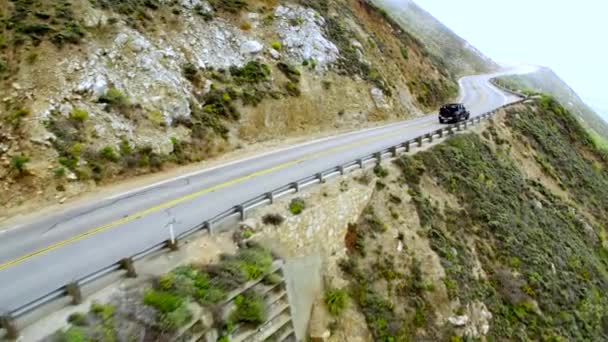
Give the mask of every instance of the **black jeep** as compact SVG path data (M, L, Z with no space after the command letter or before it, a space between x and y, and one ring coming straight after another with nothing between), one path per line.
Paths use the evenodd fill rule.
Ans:
M453 103L455 104L447 104L441 107L439 113L439 122L442 123L457 122L469 119L470 113L463 104Z

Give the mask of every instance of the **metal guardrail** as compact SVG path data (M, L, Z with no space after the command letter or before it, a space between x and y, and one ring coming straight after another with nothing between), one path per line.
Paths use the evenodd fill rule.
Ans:
M501 109L524 101L527 97L522 94L516 94L524 99L497 108L468 120L434 130L404 142L362 157L283 186L239 204L225 211L178 235L174 240L170 240L157 244L129 257L122 259L111 265L96 271L39 298L23 305L17 309L0 316L0 328L5 329L5 336L9 338L18 338L18 320L58 300L71 297L71 304L80 304L83 299L81 288L86 285L91 285L117 272L125 272L127 277L137 277L133 262L138 261L164 250L176 250L178 241L182 241L189 238L199 231L206 230L210 233L214 232L214 227L229 218L244 219L247 212L265 204L272 204L276 199L290 194L299 192L304 188L318 183L322 183L327 179L345 174L356 169L363 169L369 164L375 164L387 159L397 158L400 153L410 152L414 148L422 146L424 142L433 142L435 138L440 138L454 134L493 116Z
M497 78L492 78L491 80L490 78L490 83L496 87L503 91L519 97L524 98L524 99L528 97L529 96L525 94L507 87L500 84L497 80Z

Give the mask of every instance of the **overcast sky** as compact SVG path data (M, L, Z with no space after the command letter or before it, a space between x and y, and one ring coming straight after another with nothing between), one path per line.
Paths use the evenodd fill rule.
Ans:
M608 118L608 51L608 0L580 0L576 1L554 0L512 0L508 1L490 0L413 0L418 4L484 53L499 63L531 63L550 67L561 77L584 99L590 104L603 111L604 118ZM403 0L393 0L398 3Z

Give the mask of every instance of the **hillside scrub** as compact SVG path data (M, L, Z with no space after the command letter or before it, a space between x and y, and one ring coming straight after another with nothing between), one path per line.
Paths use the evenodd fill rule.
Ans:
M464 303L482 299L495 317L489 334L497 338L542 340L551 338L573 340L599 340L607 337L605 311L608 307L608 297L604 296L608 285L608 254L603 246L590 241L576 212L564 199L554 195L539 182L525 178L515 162L507 154L495 151L476 135L470 134L449 139L446 143L413 157L399 160L405 175L422 174L433 178L448 192L456 196L464 206L461 212L448 208L442 210L427 202L416 202L419 214L429 210L434 214L425 222L433 249L440 255L449 280L452 293ZM604 195L608 188L608 178L605 173L594 171L591 161L583 157L585 151L599 157L598 151L590 144L588 136L572 115L551 98L543 98L535 111L530 107L509 112L505 120L513 131L526 139L537 153L541 153L555 170L559 180L574 198L577 205L588 210L598 222L607 222L608 203ZM461 236L463 231L475 241L481 263L490 276L489 281L478 281L468 273L473 258L465 238ZM406 180L411 188L420 190L420 178L408 176ZM596 226L589 228L600 234L606 227ZM424 165L424 172L419 168L419 164Z
M375 340L459 340L484 336L490 340L537 340L541 341L604 340L608 337L608 247L605 242L608 203L605 194L608 189L607 161L585 130L570 113L549 97L542 97L534 105L513 107L490 123L481 136L473 133L454 136L444 143L412 156L401 157L394 163L401 171L396 181L387 180L387 192L377 192L357 224L349 225L346 241L349 257L341 262L341 267L350 280L349 293L364 315ZM400 216L410 216L410 211L393 217L387 214L411 209L417 214L420 227L414 234L428 243L446 275L440 282L429 282L429 274L437 272L428 262L417 257L423 251L418 243L404 243L404 255L393 249L391 239L404 242L412 223L405 225ZM522 147L527 150L529 162L536 164L539 170L554 170L540 178L529 178L518 156ZM439 319L448 311L452 317L469 317L462 328ZM488 331L475 321L471 317L488 317ZM548 186L555 181L568 195L568 199ZM407 201L392 201L397 196L409 196ZM505 132L510 132L518 142L506 139ZM378 230L376 222L383 222L388 227ZM364 245L366 253L358 252Z

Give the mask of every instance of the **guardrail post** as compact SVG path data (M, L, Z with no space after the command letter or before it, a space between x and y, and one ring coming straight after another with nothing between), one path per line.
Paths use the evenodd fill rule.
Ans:
M362 169L364 168L364 164L363 159L358 159L357 162L358 166Z
M0 326L4 328L6 331L6 337L9 339L16 339L19 337L19 333L15 322L13 318L7 315L5 316L0 317Z
M437 132L439 136L439 138L443 138L443 133L444 135L443 127L441 130L440 128Z
M461 131L460 123L456 123L455 126L457 131Z
M270 204L274 204L275 197L274 199L274 193L272 192L268 192L266 195L267 199L268 198L270 202Z
M239 215L239 218L241 221L245 219L245 210L244 206L240 205L238 205L235 207Z
M66 288L68 295L72 297L72 304L75 305L81 304L83 300L81 289L80 285L76 282L72 282L68 284L67 283Z
M428 133L427 136L429 140L430 143L434 142L433 141L433 133Z
M376 152L375 154L374 152L374 157L376 161L377 166L378 165L381 164L382 160L382 153L380 152Z
M447 131L448 129L448 135L454 135L454 131L452 126L448 126Z
M397 147L398 146L394 146L390 148L390 151L393 158L397 157L398 156Z
M203 229L208 231L210 234L212 231L212 223L209 221L205 221L203 224Z
M323 173L318 173L317 172L316 177L319 181L321 183L325 183L325 179L324 178Z
M127 271L127 277L132 278L138 277L134 266L133 258L125 258L120 261L120 263L121 267Z
M292 182L292 186L295 190L297 194L298 193L300 192L300 186L298 182L294 182L293 184Z
M421 137L420 137L416 138L416 140L419 148L420 146L421 148L423 141L422 143L423 138Z
M339 167L338 165L338 170L342 176L345 175L345 170L344 166L340 165Z
M468 124L467 126L467 121L464 121L464 128L466 131Z
M175 239L170 239L166 241L166 245L169 250L174 251L172 252L179 250L178 241Z
M405 151L406 152L410 152L410 141L408 141L404 143Z

